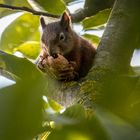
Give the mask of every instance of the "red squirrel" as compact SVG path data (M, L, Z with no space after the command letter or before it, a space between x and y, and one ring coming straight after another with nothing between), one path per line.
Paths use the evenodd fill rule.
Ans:
M71 18L67 12L64 12L61 17L59 21L51 22L53 23L46 24L44 19L42 16L40 19L41 26L43 31L41 38L41 46L42 48L37 65L42 71L46 72L46 68L52 70L55 76L58 80L62 80L67 81L76 80L80 78L85 76L87 74L93 63L93 60L96 53L96 50L94 46L88 41L80 36L72 29L71 24Z

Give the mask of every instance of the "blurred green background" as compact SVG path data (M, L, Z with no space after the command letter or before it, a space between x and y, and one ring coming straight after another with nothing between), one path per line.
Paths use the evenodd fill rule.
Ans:
M107 89L103 92L105 93L101 98L101 102L97 100L93 105L94 109L86 110L83 105L75 104L67 108L59 104L55 101L51 99L50 94L59 87L59 83L52 79L48 76L39 71L33 63L37 57L40 51L40 39L41 31L39 23L39 17L26 12L16 11L0 8L0 84L0 139L3 140L125 140L140 140L140 107L140 95L139 76L140 72L139 61L139 51L135 49L135 54L132 59L131 64L133 71L128 77L117 77L113 78L108 76L106 80L106 85ZM74 30L82 36L88 39L97 47L104 31L112 8L105 1L107 6L100 9L93 14L75 23L74 24ZM72 13L78 12L80 8L85 8L85 0L32 0L0 0L0 4L5 4L17 6L25 6L37 10L46 11L53 14L62 14L64 10L68 9ZM116 83L120 83L119 89L115 91L116 87ZM46 17L49 22L53 21L54 19ZM94 85L91 85L91 89L94 89ZM96 0L95 1L95 6L98 5ZM108 87L108 83L112 86ZM87 3L91 1L87 0Z

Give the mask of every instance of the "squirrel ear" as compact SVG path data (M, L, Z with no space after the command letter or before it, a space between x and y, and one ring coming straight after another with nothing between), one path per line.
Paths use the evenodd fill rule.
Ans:
M66 12L64 12L61 18L60 22L61 26L67 29L69 28L71 23L71 19L68 13Z
M40 17L40 23L43 30L46 26L46 25L45 21L43 17Z

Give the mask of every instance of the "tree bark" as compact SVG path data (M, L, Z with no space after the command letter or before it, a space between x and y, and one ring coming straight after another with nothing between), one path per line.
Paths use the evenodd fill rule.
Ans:
M139 0L132 1L126 0L117 0L114 6L101 41L99 44L93 66L88 75L84 78L77 82L63 83L59 83L57 90L50 95L54 100L67 107L75 103L80 103L87 107L93 106L94 103L99 103L102 105L109 106L112 102L112 109L116 110L115 109L115 101L119 99L120 100L125 100L119 98L119 94L128 93L132 90L135 85L137 80L127 76L130 71L130 62L134 49L138 47L140 43L140 15L139 17L140 9L140 4Z

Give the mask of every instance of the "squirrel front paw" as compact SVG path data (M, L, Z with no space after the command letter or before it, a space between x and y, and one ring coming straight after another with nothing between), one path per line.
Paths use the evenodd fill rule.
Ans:
M40 56L39 60L38 61L37 66L41 71L45 72L46 71L47 59L47 58Z
M44 72L45 72L46 67L49 55L48 54L48 53L45 48L42 48L42 49L39 56L38 55L37 63L36 64L39 69Z
M59 80L64 81L68 81L73 80L75 76L74 73L74 69L71 65L67 65L67 66L60 70L58 70L57 77Z

